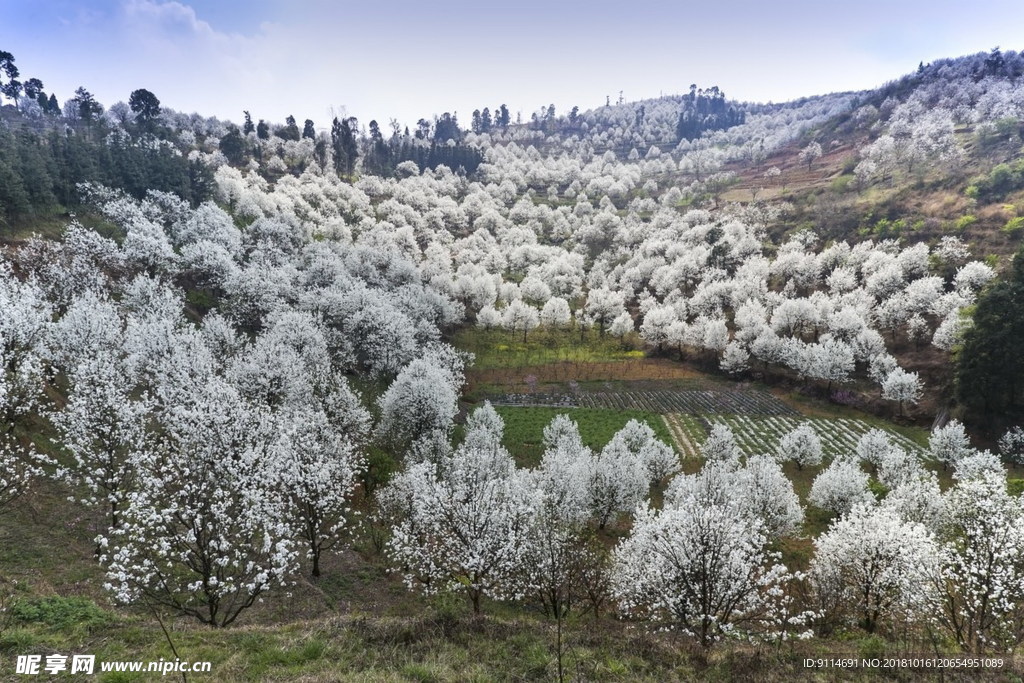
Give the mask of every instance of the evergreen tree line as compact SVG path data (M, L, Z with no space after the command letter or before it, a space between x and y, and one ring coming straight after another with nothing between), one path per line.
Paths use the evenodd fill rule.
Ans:
M990 286L979 298L973 314L973 325L966 331L957 356L957 397L974 414L989 424L1019 421L1024 413L1024 318L1024 246L1015 255L1011 271Z
M252 158L262 162L262 146L258 143L254 144L248 134L255 132L257 141L269 141L273 135L285 140L297 140L308 138L314 141L313 159L323 170L330 166L339 176L348 177L355 173L361 158L363 173L385 176L393 175L398 165L406 161L414 161L421 170L443 165L472 174L484 160L479 150L463 144L464 133L455 115L447 112L432 122L420 118L414 134L407 128L402 132L396 121L391 121L391 134L386 138L377 120L369 121L367 134L362 134L356 117L333 118L329 136L317 136L314 121L307 119L301 132L294 117L288 116L286 125L272 133L269 124L261 120L254 126L250 113L246 110L243 130L233 125L219 142L219 149L231 164L242 167ZM299 174L303 169L298 168L291 171Z
M123 190L140 199L150 189L172 192L195 205L212 196L212 171L200 161L190 160L171 143L149 136L143 140L121 131L111 131L103 121L71 126L59 121L37 129L0 123L0 219L9 222L36 215L74 207L80 203L76 187L81 182L95 182Z
M62 110L54 94L47 95L41 80L33 77L23 81L11 52L0 51L0 94L12 103L0 120L0 221L9 222L76 206L80 202L76 186L83 182L95 182L123 190L140 199L150 189L174 193L196 205L210 197L212 192L212 171L201 162L191 161L179 149L173 133L161 124L160 100L148 90L139 89L131 93L128 105L120 113L123 126L103 118L104 108L85 87L79 87ZM28 110L36 107L37 111L29 116Z
M392 134L386 139L377 121L370 121L368 135L361 140L364 173L386 176L393 175L398 165L407 161L414 161L421 170L444 165L455 171L460 171L470 174L474 173L483 161L483 154L477 149L463 144L464 132L460 126L456 115L446 112L431 123L420 118L415 133L411 135L407 127L402 133L396 122L392 122ZM335 166L339 173L351 173L358 147L355 141L355 118L347 119L348 131L344 124L332 127ZM339 168L339 156L345 169Z
M490 108L484 107L482 111L478 109L473 111L471 123L471 130L478 134L487 133L495 129L507 129L511 122L511 117L507 105L503 104L496 108L493 117Z
M371 138L367 145L364 160L364 170L368 173L385 176L392 175L399 164L406 161L414 161L420 170L431 169L441 165L447 166L456 172L463 171L467 174L473 174L484 160L479 150L463 144L450 144L433 141L425 143L406 136L393 137L387 141Z
M745 122L745 112L736 106L727 104L725 93L716 86L706 89L700 89L693 83L688 93L682 97L682 107L676 129L679 139L693 140L707 131L724 130Z

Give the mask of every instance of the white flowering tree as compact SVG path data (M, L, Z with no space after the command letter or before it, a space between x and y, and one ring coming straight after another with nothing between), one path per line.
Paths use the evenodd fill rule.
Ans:
M899 408L899 415L903 416L904 404L915 404L920 400L922 393L922 384L917 372L908 372L897 366L887 375L882 383L882 397L887 400L896 401Z
M916 476L906 479L891 489L882 500L880 504L893 510L904 522L913 522L922 524L938 537L947 522L947 512L937 476L932 472L921 470Z
M793 460L797 465L798 469L802 469L806 466L815 466L820 464L822 460L822 446L820 438L809 423L805 422L784 435L780 440L776 455L782 461Z
M168 607L212 626L226 627L270 589L289 585L297 568L297 556L283 501L274 489L268 461L267 442L273 429L264 411L248 405L236 391L215 378L197 392L189 404L172 406L162 416L158 437L134 457L137 485L126 499L117 527L99 539L110 591L121 602L143 602Z
M476 320L476 326L486 330L496 329L502 326L502 314L491 305L486 305L477 313Z
M64 409L52 413L51 418L61 443L71 456L67 464L57 469L57 475L73 485L84 485L89 494L81 502L102 508L108 527L118 527L120 509L133 488L137 474L136 453L143 449L153 403L144 393L141 397L133 396L133 383L121 363L114 359L83 360L71 374L72 387Z
M525 554L526 583L544 608L556 621L556 643L559 671L563 666L563 621L574 603L574 598L599 585L602 581L600 556L589 541L588 524L590 513L588 489L592 475L593 457L580 438L576 424L561 414L544 429L546 449L539 468L530 473L529 486L537 492L537 499L530 522L530 532Z
M733 432L727 424L715 423L711 428L707 437L700 447L701 454L707 462L738 463L741 453Z
M777 637L789 628L785 588L792 576L774 554L765 550L766 538L759 524L747 518L730 506L685 504L660 511L638 507L632 533L615 548L611 572L613 595L623 613L691 636L706 648L722 638L737 633Z
M792 535L798 532L804 522L804 513L792 483L785 475L778 461L770 455L755 455L747 458L743 467L736 471L737 497L742 509L749 515L759 519L767 536L771 539Z
M1021 606L1024 602L1024 563L1021 550L1024 546L1024 510L1019 499L1010 496L1006 490L1005 475L987 474L961 481L945 495L949 519L943 537L942 571L937 580L941 608L935 613L935 621L962 647L971 652L1004 651L1021 642Z
M941 427L936 427L929 436L929 455L935 460L942 463L944 470L950 466L955 466L958 461L970 453L971 447L963 424L956 420L952 420Z
M536 328L540 325L540 316L537 310L519 298L510 302L502 312L502 326L514 336L521 331L525 342L529 332Z
M482 598L506 599L520 596L525 589L522 582L527 573L524 564L531 535L531 521L537 495L524 474L517 471L508 452L474 448L461 448L437 465L429 462L416 463L400 474L381 492L382 505L394 519L386 551L392 565L404 575L407 586L429 593L447 591L467 593L475 613L480 613Z
M39 465L46 461L30 447L23 446L21 441L14 433L6 432L0 435L0 512L6 507L29 490L34 481L44 473ZM0 379L0 393L3 388L3 381Z
M539 315L540 324L546 327L554 329L561 328L567 326L571 320L571 311L568 303L564 298L558 297L551 297L544 303Z
M634 322L628 311L622 311L612 322L608 327L609 334L621 340L634 331Z
M850 457L836 457L814 480L807 500L813 505L840 515L848 513L856 504L874 502L874 497L868 488L869 477L861 468L858 461Z
M677 472L680 468L679 458L671 447L657 438L653 430L648 424L635 420L631 420L614 435L607 447L619 450L618 458L626 457L627 452L637 458L647 470L649 480L654 484Z
M725 372L731 375L740 375L749 369L749 361L750 355L742 345L735 341L730 341L726 346L720 364L720 368Z
M808 169L809 171L813 162L822 156L823 152L821 144L815 141L812 141L800 151L799 156L800 161L807 164Z
M876 473L879 483L892 490L906 483L925 476L927 471L923 467L919 459L916 455L894 446L884 453Z
M1024 463L1024 430L1019 426L1013 426L1001 437L998 443L1000 454L1007 459L1015 463L1020 464Z
M37 287L24 286L12 278L7 264L0 260L0 369L0 419L4 420L0 428L0 509L4 508L28 490L34 479L42 474L39 465L43 461L31 446L26 446L15 429L22 418L38 408L47 371L39 348L48 326L49 308Z
M362 369L374 376L396 374L408 363L415 358L418 350L416 339L416 327L412 319L396 306L386 301L370 301L352 314L345 327L345 338L351 350L352 360Z
M924 614L934 603L933 579L939 567L939 545L924 525L902 520L891 508L860 503L853 506L849 513L834 521L828 530L816 540L810 573L818 602L827 614L856 621L867 632L874 633L880 624L894 617L912 618Z
M3 447L17 450L14 441L14 429L21 419L37 410L44 398L43 389L49 374L45 358L54 355L47 348L53 335L52 317L54 308L46 299L44 290L34 282L23 283L13 275L10 265L0 258L0 421L0 435L6 442Z
M848 381L855 368L855 360L853 348L847 343L839 340L832 339L813 345L809 348L811 355L808 375L813 378L822 380L827 382L827 391L831 393L832 383L843 383Z
M681 475L672 479L664 497L665 506L700 505L731 506L743 516L759 524L767 538L771 540L797 533L804 520L803 510L792 484L785 475L776 459L769 455L752 455L741 466L738 460L710 460L695 475Z
M451 372L426 358L418 358L405 367L379 399L380 416L377 428L379 434L398 447L406 446L435 431L448 432L457 411L458 388Z
M623 293L606 288L592 289L588 294L581 322L598 327L599 332L603 335L608 326L624 311L625 297Z
M650 475L645 462L626 448L625 444L609 442L595 457L588 488L590 497L591 512L602 530L617 514L630 511L645 498L649 489Z
M871 429L859 438L856 448L856 454L858 459L869 464L876 472L889 454L895 448L887 433L879 429Z
M1006 478L1008 473L999 456L987 450L980 451L972 449L965 455L956 461L953 474L954 478L959 481L992 475Z
M331 420L325 411L307 408L285 412L277 417L277 437L270 446L269 476L276 480L276 488L283 497L287 516L295 531L306 547L306 554L311 563L311 575L317 577L321 576L320 563L323 552L333 547L339 542L346 527L351 526L353 516L352 497L365 461L353 442L352 435L339 430L339 423Z

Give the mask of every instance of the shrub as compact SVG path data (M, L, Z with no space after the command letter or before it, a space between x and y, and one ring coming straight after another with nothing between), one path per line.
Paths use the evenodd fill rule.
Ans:
M854 179L852 175L841 175L833 180L831 184L831 189L837 193L845 193L850 191L853 179Z
M1024 216L1019 216L1010 219L1003 227L1001 231L1012 234L1024 229Z
M1004 163L999 164L992 168L988 175L977 180L967 188L966 193L968 197L984 200L993 201L1000 199L1009 193L1024 187L1024 160L1019 160L1012 165Z
M961 231L967 228L977 222L977 217L971 214L967 214L959 218L955 223L955 230Z
M60 629L76 626L90 626L103 624L109 620L109 616L91 600L81 597L48 596L48 597L26 599L17 601L11 608L12 619L24 623L40 623Z

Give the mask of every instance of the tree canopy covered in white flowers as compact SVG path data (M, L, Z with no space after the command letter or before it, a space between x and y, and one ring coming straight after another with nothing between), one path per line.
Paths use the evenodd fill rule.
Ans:
M372 541L379 582L400 581L417 595L456 594L479 615L494 601L535 604L557 620L559 659L564 618L603 610L690 638L703 649L732 638L766 643L857 630L897 638L909 630L970 652L1013 651L1024 639L1024 510L1004 461L1024 463L1024 430L1008 421L1023 385L1024 264L989 257L963 227L956 236L877 213L847 231L828 219L832 191L785 202L785 183L842 166L835 183L852 198L968 167L976 147L1019 148L1024 56L997 52L935 62L877 92L826 95L778 105L733 102L717 88L557 115L553 106L514 126L506 106L474 112L469 131L448 113L406 132L339 116L327 127L222 122L163 109L142 94L104 114L84 88L60 115L45 99L12 98L27 121L66 120L68 149L118 152L151 175L151 186L90 171L76 187L66 177L29 196L22 178L31 161L7 162L23 143L0 121L0 227L64 193L83 213L58 238L26 237L0 255L0 512L38 487L49 487L82 514L113 601L175 611L213 627L229 627L260 600L320 581ZM546 354L568 338L610 349L611 365L716 376L693 401L732 403L730 410L664 408L623 418L598 441L585 427L587 400L615 402L633 388L579 386L548 404L532 460L512 454L510 393L500 406L460 335L500 342L501 352ZM975 181L966 198L999 200L1024 188L1020 162ZM806 417L793 405L819 399L871 409L875 416ZM964 411L990 403L1000 408L998 456ZM655 409L663 397L645 385L636 399ZM957 403L944 399L958 362ZM522 381L538 403L533 364ZM1011 203L1005 235L1022 228Z

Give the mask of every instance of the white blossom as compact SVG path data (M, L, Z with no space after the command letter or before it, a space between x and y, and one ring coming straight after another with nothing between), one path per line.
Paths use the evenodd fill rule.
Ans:
M833 522L829 529L816 540L810 574L817 599L827 614L849 618L870 633L874 633L880 623L899 617L908 618L926 614L934 600L932 578L936 575L939 563L939 548L933 536L923 524L901 520L889 507L857 504L847 514Z

